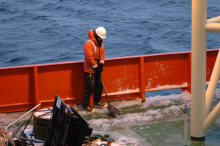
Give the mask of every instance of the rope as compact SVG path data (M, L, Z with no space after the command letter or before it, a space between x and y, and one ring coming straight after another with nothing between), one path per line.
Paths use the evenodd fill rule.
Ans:
M12 135L8 133L7 129L0 129L0 146L5 146L5 144L8 140L12 146L15 146L14 142L11 136Z

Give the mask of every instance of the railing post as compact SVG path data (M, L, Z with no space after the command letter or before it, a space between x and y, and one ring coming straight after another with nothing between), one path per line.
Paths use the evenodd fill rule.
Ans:
M143 103L145 100L145 85L144 70L144 57L140 57L140 64L139 71L140 81L139 79L140 83L139 86L140 94L141 95L139 95L142 100Z
M202 129L203 123L205 119L205 108L206 76L206 34L205 27L207 20L207 0L192 0L192 36L191 46L192 52L192 65L191 76L192 74L191 95L191 138L192 140L201 141L205 139L205 134Z
M38 68L36 65L34 68L34 94L35 98L34 96L35 100L35 105L38 105L39 103L39 84L38 80L39 82L38 75ZM37 110L39 110L39 107L37 107Z

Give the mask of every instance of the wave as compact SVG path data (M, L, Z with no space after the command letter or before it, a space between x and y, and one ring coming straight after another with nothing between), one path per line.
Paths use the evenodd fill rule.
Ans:
M19 12L19 10L12 4L8 2L0 2L0 13L7 14L14 14Z
M18 62L24 60L29 60L27 59L29 58L25 57L21 56L23 57L16 57L9 60L8 62Z
M19 56L15 57L9 57L11 58L7 57L5 58L4 56L4 60L1 61L1 65L4 66L11 66L24 65L29 63L29 58L25 56Z
M73 1L69 0L58 1L44 0L28 0L26 1L8 1L0 2L0 25L1 23L0 32L0 56L8 61L13 65L17 63L19 59L13 59L15 54L12 50L16 50L17 53L27 57L30 60L20 59L20 64L39 63L41 62L46 63L51 61L58 62L64 60L83 59L83 48L84 42L88 40L88 30L101 26L106 27L107 33L107 37L104 41L106 49L106 58L162 53L177 51L186 51L190 50L191 32L191 2L182 0L178 1L165 0L159 0L156 4L154 0L149 0L137 1L139 0L127 1L106 0L102 1L95 0L87 1L77 0ZM219 43L219 36L215 35L207 38L207 44L209 48L217 48ZM209 17L218 15L219 11L217 4L215 4L220 2L208 2L208 8L212 8L208 13ZM45 56L42 52L50 53L52 56ZM7 66L8 64L1 63L1 66ZM43 54L39 56L36 54Z

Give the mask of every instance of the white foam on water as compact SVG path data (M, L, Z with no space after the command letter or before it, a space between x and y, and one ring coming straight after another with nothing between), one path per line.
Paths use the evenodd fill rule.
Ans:
M161 131L154 134L158 137L154 137L146 132L142 136L135 132L131 127L134 126L140 126L140 130L144 130L143 125L161 123L165 123L169 121L179 121L184 120L184 116L180 108L183 108L186 104L190 109L191 105L191 95L186 91L179 94L174 94L163 96L147 97L143 104L141 99L128 100L124 101L119 101L111 102L111 104L120 109L123 108L134 108L131 106L136 106L140 109L148 109L144 112L126 113L116 118L108 119L104 118L100 119L94 119L88 120L89 124L94 128L93 133L108 134L118 143L123 144L126 146L151 146L150 142L141 136L148 137L151 141L157 141L157 138L163 135L169 135L168 131L161 129ZM183 144L183 134L178 134L172 133L168 138L164 139L164 143L168 144L173 143ZM217 88L213 101L218 101L220 98L220 90ZM215 121L214 126L220 126L220 117ZM97 110L98 113L107 113L108 111L103 112L103 108L102 110ZM145 129L146 131L146 126Z
M164 96L158 96L150 97L146 98L146 100L143 104L141 99L128 100L124 101L115 101L110 103L119 109L124 108L128 108L134 106L138 106L139 109L146 109L146 111L144 112L126 113L115 118L108 119L104 118L98 119L93 118L95 119L88 120L89 124L93 129L93 133L108 134L114 139L115 139L116 143L133 146L142 146L147 144L150 145L147 141L131 129L132 126L135 126L150 123L155 123L160 122L166 117L171 118L171 117L168 116L172 114L172 118L173 120L177 114L178 115L181 113L180 108L182 108L185 104L190 105L191 99L190 94L186 92L184 92L180 94L175 94ZM98 109L97 108L96 113L100 114L107 113L107 109ZM175 106L175 102L182 103ZM162 106L162 108L156 108L159 107ZM156 107L154 108L150 109L152 108L150 107ZM85 114L84 112L83 115Z

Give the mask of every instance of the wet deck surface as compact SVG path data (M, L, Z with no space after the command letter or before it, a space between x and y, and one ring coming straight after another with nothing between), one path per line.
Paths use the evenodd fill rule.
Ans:
M127 146L169 146L180 146L184 145L184 114L179 109L183 107L184 104L186 104L190 107L191 100L184 94L179 95L159 96L146 98L146 102L142 103L139 99L124 101L119 101L110 103L119 109L124 113L120 117L114 118L108 114L108 109L96 109L96 113L88 113L84 111L81 111L81 106L78 106L79 112L88 122L89 126L93 128L93 135L98 133L103 135L106 134L110 135L118 143L123 144ZM188 140L187 145L196 146L215 146L220 145L220 118L218 118L211 128L206 132L206 140L198 142L199 141L191 141L190 136L190 124L191 118L189 112L188 117L188 133L187 138ZM21 112L9 113L0 113L0 128L4 128L27 112L25 111ZM220 99L217 94L214 100L212 108L218 103ZM20 120L29 120L31 113L23 118ZM12 129L19 125L19 122L18 122L12 126ZM29 128L32 126L30 124Z

